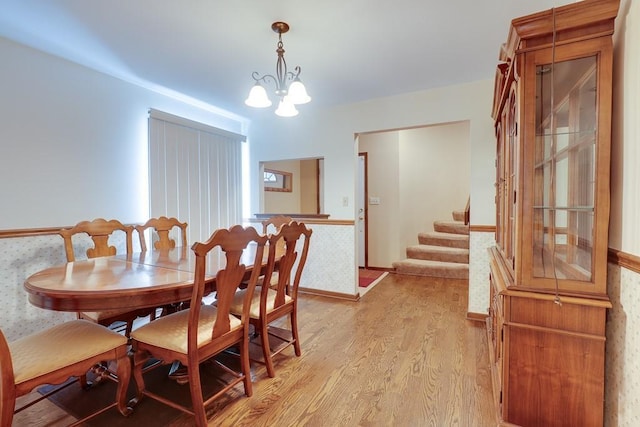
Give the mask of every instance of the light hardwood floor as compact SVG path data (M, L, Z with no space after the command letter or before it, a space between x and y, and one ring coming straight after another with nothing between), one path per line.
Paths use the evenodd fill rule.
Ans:
M275 359L276 378L269 379L263 365L253 363L254 393L251 398L244 397L241 388L214 404L208 411L209 426L238 426L464 426L482 427L496 425L493 404L486 334L482 323L465 320L467 305L467 282L460 280L450 280L390 274L357 302L352 302L307 295L302 296L299 307L302 356L297 359L290 348ZM36 419L21 415L14 420L14 425L58 426L68 424L68 418L62 418L58 408L46 401L47 408L37 411ZM185 416L168 424L156 423L175 427L192 425L191 418Z

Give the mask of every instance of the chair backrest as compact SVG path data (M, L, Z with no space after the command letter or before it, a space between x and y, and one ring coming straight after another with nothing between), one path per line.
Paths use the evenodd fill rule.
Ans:
M126 244L126 253L129 254L133 252L132 244L133 226L126 226L117 220L112 220L108 221L101 218L90 221L83 221L68 229L63 229L58 233L64 238L65 251L68 263L76 260L75 259L72 236L82 233L86 234L91 237L94 246L87 249L86 254L88 258L94 258L106 256L116 255L117 251L116 246L109 246L109 239L115 231L121 231L125 234Z
M288 223L292 221L292 217L281 215L276 215L262 221L263 230L263 234L267 234L269 230L270 225L274 227L276 233L280 228L281 226Z
M225 267L217 272L216 280L217 317L211 333L213 338L218 338L230 331L230 309L235 293L243 282L250 275L244 300L242 316L246 337L249 333L248 324L244 319L248 319L252 295L261 272L264 255L264 248L267 242L267 236L261 235L252 227L245 228L240 225L236 225L228 229L217 229L205 243L197 242L193 244L192 249L195 255L195 280L190 305L188 339L188 348L190 353L197 350L197 340L200 308L205 286L206 276L207 257L214 248L218 248L225 256Z
M292 221L281 226L278 232L269 236L269 254L267 268L265 275L264 283L271 283L271 286L262 286L261 293L261 312L265 312L263 308L274 309L284 304L286 295L296 300L301 277L307 258L312 230L307 228L305 224ZM273 307L266 307L267 297L270 289L274 289L274 285L276 292ZM271 276L277 267L277 286L271 280ZM303 244L298 244L301 239ZM298 252L301 246L300 255Z
M170 237L169 235L172 229L176 227L180 229L181 239L181 247L187 247L187 223L180 222L177 218L168 218L162 215L161 217L149 219L145 224L135 226L139 236L141 250L146 251L147 249L145 236L144 234L146 229L152 229L157 235L157 239L151 239L154 249L168 249L176 247L176 240Z

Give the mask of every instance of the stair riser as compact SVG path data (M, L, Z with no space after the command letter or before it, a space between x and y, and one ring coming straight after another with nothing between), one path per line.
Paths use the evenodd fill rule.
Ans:
M435 252L431 251L417 250L411 248L407 248L406 252L407 258L448 262L461 263L468 264L469 260L469 254L454 254Z
M467 269L445 269L440 267L434 268L420 266L398 265L396 268L395 272L399 274L403 274L419 276L432 277L447 278L468 279L469 274Z
M469 230L467 225L461 224L444 223L434 222L433 229L437 232L448 233L462 235L469 235Z
M456 211L452 213L452 217L454 221L459 221L464 222L465 218L465 212Z
M469 243L468 239L448 239L444 237L427 236L423 235L419 235L418 238L419 243L425 245L441 246L454 248L458 248L469 249Z

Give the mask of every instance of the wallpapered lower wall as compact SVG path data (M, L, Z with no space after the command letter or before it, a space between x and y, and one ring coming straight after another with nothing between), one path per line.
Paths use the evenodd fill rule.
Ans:
M620 266L608 263L608 293L613 307L608 312L606 331L605 411L605 427L631 427L640 426L640 359L640 274Z
M23 286L24 280L32 274L49 267L66 263L62 238L56 235L9 238L0 239L0 319L0 327L9 342L24 336L76 317L74 313L57 312L36 307L30 304ZM314 224L308 226L313 230L307 263L303 272L301 286L306 288L343 294L352 296L356 294L355 244L354 225ZM77 259L87 258L83 255L90 244L90 239L80 235L78 241L73 241ZM124 236L115 236L110 243L118 248L118 251L124 251ZM134 236L134 250L139 250L138 240Z
M44 235L46 236L24 237L0 239L0 306L0 327L9 342L20 337L46 328L66 320L75 318L75 314L71 313L58 312L37 308L29 303L23 285L25 279L36 272L54 265L62 264L66 262L62 238L57 235Z
M495 232L481 232L471 231L469 246L470 250L469 259L469 283L468 312L476 314L488 315L489 299L489 261L488 248L495 245Z

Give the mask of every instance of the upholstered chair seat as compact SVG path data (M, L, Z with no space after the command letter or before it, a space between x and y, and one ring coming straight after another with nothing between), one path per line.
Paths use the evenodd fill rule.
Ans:
M251 300L250 315L250 319L260 319L260 300L261 296L260 293L255 292ZM231 311L235 313L242 313L243 301L245 294L245 290L241 290L236 293L231 306ZM275 305L275 300L277 295L277 291L273 289L268 289L266 299L267 310L273 310ZM291 303L292 299L290 295L284 295L284 300L285 304Z
M161 317L148 324L140 327L132 332L131 338L139 342L154 346L162 346L170 350L184 354L188 353L187 333L188 329L189 315L188 309ZM203 305L201 308L197 340L198 346L202 346L211 341L211 332L215 326L217 314L217 308L210 305ZM229 314L230 331L242 327L242 322L235 316Z
M80 319L63 323L18 339L8 343L4 335L0 330L0 426L11 426L14 413L24 410L71 384L62 384L73 377L84 378L85 373L98 363L114 361L118 380L118 384L114 399L108 404L74 424L79 424L114 406L125 416L131 413L127 406L126 394L131 374L131 365L128 355L128 338L99 324ZM61 385L16 409L16 398L30 393L40 385Z
M126 337L97 324L81 320L73 320L17 340L8 344L12 359L15 383L19 384L47 373L60 370L75 363L79 360L84 360L105 352L120 345L126 345L128 341Z

